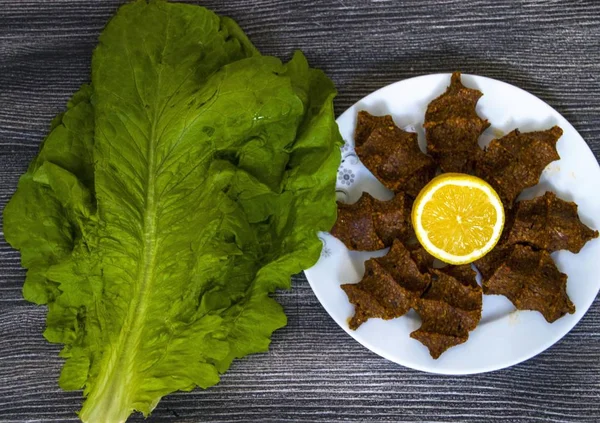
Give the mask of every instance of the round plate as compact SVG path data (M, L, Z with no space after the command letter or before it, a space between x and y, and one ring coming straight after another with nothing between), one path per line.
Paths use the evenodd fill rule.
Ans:
M339 285L359 282L364 273L364 262L369 258L383 255L388 251L368 252L349 251L339 240L328 234L319 234L324 244L320 259L315 266L304 272L319 301L336 322L357 341L377 354L399 364L415 369L439 374L473 374L501 369L526 360L547 349L571 330L591 305L600 287L600 239L590 241L577 255L564 250L552 254L559 269L568 275L567 292L576 307L575 314L565 316L549 325L539 312L519 311L503 296L484 296L482 318L477 328L471 332L467 342L449 349L437 361L431 358L426 347L408 335L420 326L420 319L414 311L393 320L370 319L355 331L349 330L348 321L355 311ZM539 185L524 191L520 198L525 199L537 196L548 190L555 192L560 198L578 203L581 221L592 228L600 229L600 198L597 194L600 168L593 154L583 139L568 121L546 103L529 93L509 84L481 76L463 75L461 80L465 86L481 90L484 94L477 104L477 113L492 124L479 139L482 146L516 128L525 131L542 130L558 124L564 132L557 145L561 160L552 163L544 170ZM428 103L443 93L450 82L450 74L433 74L397 82L368 95L341 115L337 121L345 143L342 149L342 162L338 172L338 193L340 201L354 203L365 190L381 200L392 198L392 193L381 185L359 161L353 149L353 135L358 111L365 110L375 115L391 114L397 126L414 129L418 133L420 146L425 152L425 139L422 124Z

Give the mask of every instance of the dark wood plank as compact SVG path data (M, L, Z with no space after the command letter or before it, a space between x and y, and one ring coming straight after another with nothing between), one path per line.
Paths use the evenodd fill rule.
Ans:
M519 86L544 99L571 121L599 158L600 147L600 1L441 0L433 2L410 0L402 2L334 0L313 2L264 0L231 0L226 2L204 1L204 5L236 19L263 53L289 58L294 49L301 48L314 66L324 69L338 85L337 114L374 89L411 76L456 70L494 77ZM288 326L274 334L271 352L236 361L220 384L208 390L173 394L163 399L148 422L380 421L397 422L449 421L488 422L600 422L600 309L598 300L574 330L551 349L526 363L495 373L465 377L434 376L406 369L380 358L349 338L322 309L302 274L293 279L293 290L277 295L289 318ZM89 62L98 34L120 1L52 0L0 0L0 207L4 207L15 188L19 176L34 155L52 117L62 110L67 99L89 76ZM62 392L56 384L61 362L57 355L59 349L42 338L45 309L23 302L20 292L24 275L17 254L4 241L0 242L0 422L42 421L74 422L82 398L79 392ZM139 415L130 421L143 421Z

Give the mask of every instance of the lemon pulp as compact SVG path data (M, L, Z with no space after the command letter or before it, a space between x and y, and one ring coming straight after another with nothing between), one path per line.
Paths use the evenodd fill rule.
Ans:
M412 222L417 237L422 246L435 257L449 264L463 264L472 262L483 256L493 248L500 238L504 223L504 208L498 195L488 183L479 178L467 174L446 173L435 178L426 185L415 200L412 212Z

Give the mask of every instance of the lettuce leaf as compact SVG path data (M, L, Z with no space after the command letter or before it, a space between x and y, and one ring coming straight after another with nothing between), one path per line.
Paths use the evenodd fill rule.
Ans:
M28 269L23 293L27 300L48 305L47 327L44 334L49 341L65 344L61 354L66 360L58 383L66 390L83 389L86 398L79 416L86 422L124 422L135 409L147 415L166 393L214 385L235 358L267 350L272 332L287 323L281 306L268 295L275 290L289 288L291 275L314 264L322 247L315 232L328 230L336 220L335 182L341 140L333 114L334 85L322 72L311 68L299 51L287 65L272 57L261 56L233 21L196 6L140 1L123 6L103 31L92 59L92 82L75 94L64 113L55 119L39 153L20 180L17 191L4 211L4 228L7 241L21 252L23 266Z

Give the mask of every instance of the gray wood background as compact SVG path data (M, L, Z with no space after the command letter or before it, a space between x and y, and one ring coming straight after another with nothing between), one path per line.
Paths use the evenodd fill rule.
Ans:
M228 0L203 2L205 6L235 18L262 52L288 59L295 48L302 48L312 65L324 69L340 88L335 108L338 114L365 95L391 82L418 75L456 70L493 77L520 86L550 103L573 124L600 157L600 1L425 0L375 1ZM545 353L513 368L488 374L465 377L443 377L418 372L390 363L362 347L339 328L321 307L302 274L293 278L293 290L277 295L289 318L288 326L274 334L271 352L236 361L219 385L208 390L173 394L163 399L147 422L385 421L390 422L600 422L600 308L598 300L572 332ZM4 207L16 187L17 179L35 154L53 116L62 110L69 96L89 77L90 57L98 35L120 1L60 0L0 0L0 207ZM45 309L24 302L20 293L24 276L17 253L0 239L0 422L74 422L82 399L79 392L64 393L56 386L61 362L57 355L59 347L43 340ZM130 421L142 422L139 414Z

